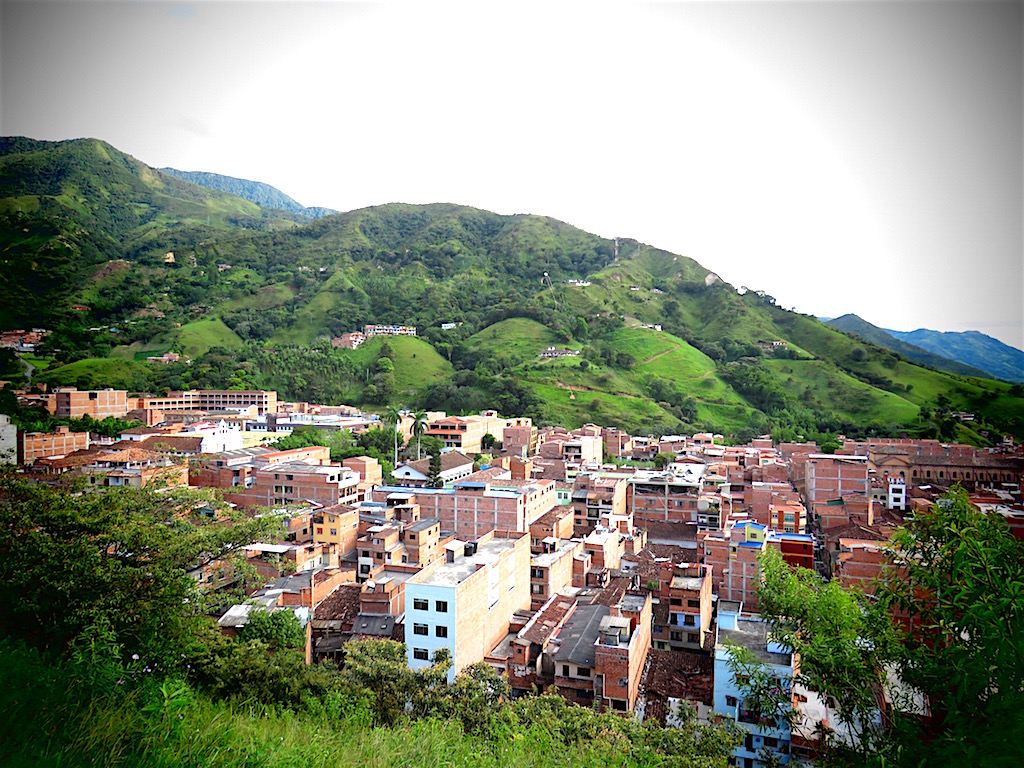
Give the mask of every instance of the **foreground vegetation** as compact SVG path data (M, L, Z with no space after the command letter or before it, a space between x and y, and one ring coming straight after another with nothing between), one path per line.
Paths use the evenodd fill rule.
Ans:
M759 560L764 582L759 591L762 617L771 623L773 637L799 654L800 662L795 682L832 699L833 730L826 738L825 762L838 765L917 766L960 765L1019 766L1024 730L1024 548L999 514L978 512L962 489L954 489L929 510L920 513L897 531L887 549L891 562L878 581L861 590L846 590L836 581L826 582L809 570L789 568L773 550ZM790 710L775 681L747 693L761 705L761 714L783 716ZM883 691L890 708L880 722L876 717ZM927 720L916 715L924 708L931 715Z
M128 491L83 496L36 487L6 475L0 479L0 731L6 765L234 766L351 765L392 766L474 765L479 766L724 766L738 738L732 727L696 724L669 730L569 705L555 693L510 702L507 684L485 664L468 667L450 687L446 681L451 659L439 652L430 668L414 672L407 667L404 645L383 639L348 644L344 667L306 665L299 647L306 633L286 620L261 622L235 640L222 637L207 614L220 601L240 600L240 593L212 596L200 593L184 568L215 555L222 559L248 541L270 534L279 523L271 518L212 520L194 511L211 503L192 494L175 495Z

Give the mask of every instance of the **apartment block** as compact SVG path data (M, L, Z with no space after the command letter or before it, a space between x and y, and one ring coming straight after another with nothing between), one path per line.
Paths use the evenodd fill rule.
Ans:
M626 500L628 475L622 474L615 476L603 475L596 473L582 473L574 479L572 495L574 514L574 524L577 529L592 529L598 526L602 518L606 516L615 521L627 519L627 507Z
M359 513L353 508L344 504L324 508L313 514L311 520L313 542L319 544L329 544L335 547L339 556L343 557L355 550L358 536Z
M39 459L54 456L64 456L76 451L90 448L90 434L86 432L72 432L67 426L61 426L51 433L42 433L36 432L28 433L22 432L17 435L17 460L19 464L30 465Z
M529 527L531 539L531 553L538 554L548 551L562 540L572 538L574 531L574 517L571 507L557 506L536 519Z
M59 418L80 418L87 416L100 420L109 417L121 418L129 411L127 391L114 389L79 391L75 387L55 389L54 395L56 410L55 415Z
M446 556L411 577L405 584L406 616L406 640L409 665L414 669L429 665L436 651L442 647L449 648L454 663L449 673L449 683L467 665L481 661L508 633L513 613L530 607L529 572L530 564L529 537L526 533L506 537L490 532L469 543L456 541L446 545Z
M538 444L538 428L534 426L529 418L516 418L510 420L503 430L501 438L503 452L508 454L525 458L536 453Z
M383 479L382 467L377 459L367 456L359 456L345 459L341 462L343 466L359 474L359 481L357 487L357 492L361 501L366 498L373 487L382 483Z
M850 495L858 495L870 498L871 492L868 476L868 458L864 456L817 454L809 454L804 468L805 474L804 490L806 507L811 508L820 503Z
M532 556L530 566L530 582L531 608L537 610L554 595L564 592L573 586L574 561L576 556L583 553L583 542L576 540L568 540L551 546L550 550Z
M423 515L438 518L445 530L454 531L457 537L464 540L473 540L492 530L526 533L532 523L555 506L555 482L542 480L533 482L497 481L493 484L462 481L446 489L422 488L411 489L398 486L380 486L371 491L372 500L393 506L397 503L414 503L419 505Z
M638 696L640 680L651 642L651 595L626 593L613 605L579 603L564 621L558 634L547 646L544 654L550 661L540 667L553 666L553 683L560 694L570 701L588 707L597 704L600 708L623 712L632 712Z
M614 427L605 427L602 434L605 452L610 456L618 458L631 455L633 446L633 438L628 434Z
M578 435L574 434L573 438L563 443L563 459L566 463L579 467L592 465L599 466L603 460L603 441L599 434L590 434Z
M627 506L637 525L654 522L669 522L690 525L694 530L698 527L700 510L707 511L710 502L703 498L704 479L706 468L703 464L678 465L678 470L659 472L645 470L637 471L627 483Z
M806 509L799 499L799 494L789 483L761 482L752 482L746 490L744 508L756 522L776 530L799 533L803 533L807 526L807 516Z
M840 538L837 543L838 549L832 556L832 578L839 580L843 587L861 590L869 594L873 594L873 584L881 576L883 569L891 562L885 552L887 541L869 540L849 538Z
M714 710L716 714L732 718L746 733L744 741L734 752L735 764L748 766L761 765L761 751L768 750L781 765L790 762L791 728L785 718L765 722L745 706L745 691L729 667L729 659L732 653L726 641L751 651L759 661L765 664L785 691L791 691L795 672L794 657L790 650L775 642L770 635L768 625L758 619L748 619L720 609L718 640L715 650L714 685Z
M368 578L373 569L408 562L408 558L402 538L402 525L398 520L371 526L358 539L357 577L361 579Z
M449 416L430 422L425 433L441 440L445 449L457 450L464 454L473 455L482 451L482 437L486 434L484 425L481 420L468 417Z
M328 506L357 503L359 475L351 470L338 464L328 464L308 463L299 459L254 466L251 476L251 484L233 496L236 503L245 507L278 507L298 504L311 501Z
M655 622L653 642L658 649L683 650L699 650L705 648L712 626L712 566L698 563L674 563L670 560L660 564L658 595L659 606L655 606ZM663 617L664 625L657 621L658 617Z
M699 535L698 548L701 553L701 562L712 566L714 590L721 600L741 602L745 609L756 609L759 603L756 590L760 584L757 557L770 546L781 553L784 561L791 565L812 569L814 565L814 538L810 535L774 531L764 526L748 520L738 522L726 530L717 532L705 532Z
M171 392L165 397L142 397L138 407L166 411L220 411L255 406L259 415L277 412L278 403L276 391L238 390L190 390Z

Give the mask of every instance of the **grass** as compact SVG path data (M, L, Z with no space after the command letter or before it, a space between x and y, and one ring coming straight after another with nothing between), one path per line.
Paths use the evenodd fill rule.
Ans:
M466 347L471 350L485 351L494 356L506 356L516 364L538 359L539 353L549 346L566 346L553 331L535 320L524 318L510 318L491 325L470 337L466 342ZM575 349L579 345L568 345Z
M401 336L383 337L378 336L370 339L352 353L353 359L364 369L372 367L386 340L393 352L396 399L400 401L410 392L421 393L431 384L449 378L454 370L451 364L435 351L430 344L416 337Z
M488 728L486 737L466 733L460 720L432 718L400 722L392 727L372 727L365 703L336 694L310 698L296 711L250 701L217 701L188 688L164 688L173 692L167 698L154 681L128 692L114 686L116 693L87 687L72 672L39 661L33 654L7 648L3 654L4 685L0 686L0 735L6 767L81 765L147 767L233 768L238 765L265 768L422 768L437 766L478 766L484 768L546 768L556 766L654 765L655 746L632 747L613 735L582 738L566 744L549 723L517 721L514 717L501 717Z
M679 423L676 419L655 403L645 398L602 391L567 389L554 384L531 382L531 387L543 402L544 421L574 428L586 423L597 423L608 426L617 426L632 432L649 431L653 425Z
M243 345L241 338L236 334L217 316L201 318L185 325L171 333L177 338L177 345L185 355L194 359L204 354L213 347L238 348Z
M34 380L54 386L80 386L88 389L97 388L133 389L132 383L134 374L138 373L147 374L144 364L117 358L89 358L58 367L35 375Z
M220 304L217 308L219 312L224 313L233 312L245 309L269 309L286 303L294 297L294 291L286 284L276 283L261 288L257 293L227 300ZM245 273L252 274L250 270L237 270L239 275L233 282L245 282ZM232 269L227 274L237 271Z
M293 322L289 327L280 329L271 339L271 343L308 345L313 343L322 328L326 327L328 317L332 314L338 312L337 307L341 302L343 298L342 294L329 291L320 291L303 306L295 310Z
M123 345L116 347L111 351L110 356L113 357L141 362L145 362L147 357L152 356L159 356L171 350L171 344L166 342L162 343L156 342L145 343L141 342L134 342L129 345Z
M786 390L798 398L809 388L811 392L810 396L821 409L832 411L843 418L856 423L872 423L881 425L909 423L918 417L919 407L896 394L870 386L822 361L766 360L765 365L775 375Z

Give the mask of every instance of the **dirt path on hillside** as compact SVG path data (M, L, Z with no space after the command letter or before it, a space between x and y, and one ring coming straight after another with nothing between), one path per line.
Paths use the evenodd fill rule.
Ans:
M677 343L671 348L658 353L643 361L640 365L644 365L653 361L671 352L675 351L680 348L680 344Z
M555 381L556 385L560 388L568 390L571 392L591 392L603 395L613 395L617 397L624 397L634 399L640 399L639 396L628 393L610 392L606 390L599 389L587 386L575 385L568 385L560 381Z

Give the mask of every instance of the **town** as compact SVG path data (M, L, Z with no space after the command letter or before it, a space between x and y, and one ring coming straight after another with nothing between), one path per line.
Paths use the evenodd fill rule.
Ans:
M258 611L294 613L305 630L305 662L342 661L348 641L383 637L404 643L409 668L427 668L442 648L450 654L449 683L468 666L483 662L506 678L514 697L551 688L574 704L671 726L689 706L705 721L731 717L746 733L734 756L737 766L810 762L821 754L821 738L844 722L836 701L815 691L789 686L792 717L767 723L746 708L744 681L729 659L744 647L782 681L796 678L801 660L773 637L759 612L760 557L774 550L787 565L809 569L832 581L869 592L891 558L887 546L900 524L929 510L950 487L963 487L975 508L1002 516L1017 539L1024 540L1024 450L1008 437L994 449L912 439L845 440L831 453L810 442L774 443L768 436L729 446L719 434L636 435L590 423L578 429L535 425L529 417L504 418L493 409L467 416L394 410L381 416L351 407L280 401L275 391L188 390L149 397L125 390L40 389L15 393L21 406L39 406L57 418L138 421L114 438L61 426L54 432L24 432L0 414L0 459L18 464L17 475L30 482L95 492L114 487L212 489L223 503L250 515L271 514L281 521L277 536L244 545L245 564L258 573L261 586L211 619L225 636L236 636ZM329 446L275 447L293 434L363 434L376 429L388 435L386 458L359 455L332 462ZM899 680L890 679L877 696L877 717L888 718L895 710L928 719L928 701L902 695ZM214 593L236 582L233 560L216 558L197 565L191 574L201 589Z

